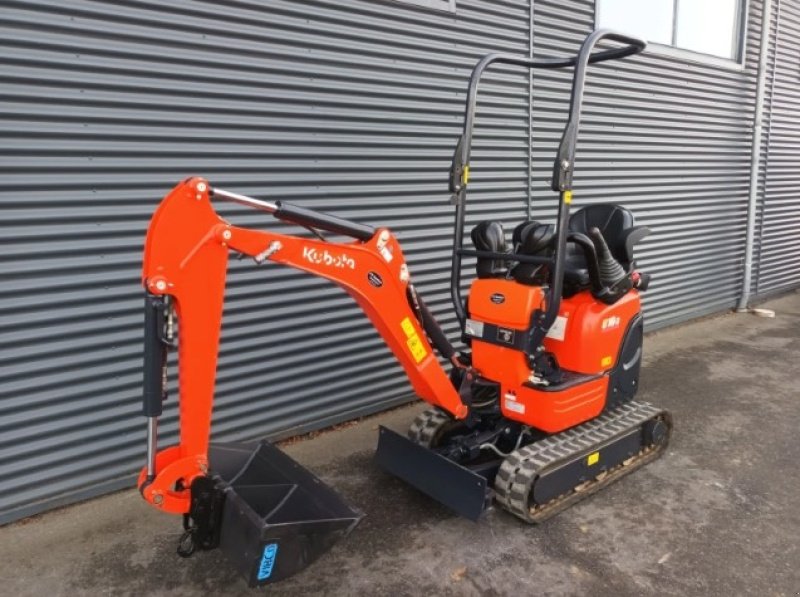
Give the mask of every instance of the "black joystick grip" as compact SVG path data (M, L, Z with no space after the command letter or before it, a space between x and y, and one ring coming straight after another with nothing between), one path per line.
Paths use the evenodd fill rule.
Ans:
M589 232L598 254L598 263L601 283L605 286L610 287L614 285L626 276L625 271L618 261L613 257L609 248L601 232L597 227L593 227Z

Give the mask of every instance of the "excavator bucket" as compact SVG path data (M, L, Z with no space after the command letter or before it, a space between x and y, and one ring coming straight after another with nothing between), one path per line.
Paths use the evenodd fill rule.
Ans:
M378 443L375 458L380 467L436 500L465 518L476 521L492 502L492 493L488 486L488 479L476 470L465 467L432 450L420 445L385 427L380 426Z
M302 570L350 532L364 515L352 508L332 489L287 455L267 441L256 444L219 444L211 446L209 456L213 479L225 495L221 517L219 547L253 587L281 580Z

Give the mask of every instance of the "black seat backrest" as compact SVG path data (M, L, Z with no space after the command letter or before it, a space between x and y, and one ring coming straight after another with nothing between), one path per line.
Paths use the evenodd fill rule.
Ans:
M471 230L471 237L475 248L479 251L488 251L498 253L508 253L502 222L488 220L480 223ZM476 266L477 275L479 278L504 277L507 273L507 262L503 260L487 258L478 258Z
M553 247L553 242L555 231L555 227L551 224L544 224L537 221L527 221L518 225L512 233L512 241L514 251L520 254L527 255L536 255L551 254Z
M598 228L602 234L614 258L627 270L633 260L630 231L636 223L633 214L628 210L618 205L609 203L586 206L580 209L570 216L569 230L589 236L592 228ZM641 239L637 238L634 243Z
M552 256L554 249L555 227L551 224L544 224L537 221L528 221L520 224L516 227L512 235L513 249L519 255L548 257ZM543 283L547 273L547 269L538 264L520 262L512 268L511 275L517 281L524 284L539 284Z

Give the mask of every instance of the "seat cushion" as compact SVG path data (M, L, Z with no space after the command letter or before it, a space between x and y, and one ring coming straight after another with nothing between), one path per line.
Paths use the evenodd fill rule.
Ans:
M571 252L568 245L568 252L565 264L564 277L564 285L565 293L570 295L590 287L591 281L583 254L579 251Z

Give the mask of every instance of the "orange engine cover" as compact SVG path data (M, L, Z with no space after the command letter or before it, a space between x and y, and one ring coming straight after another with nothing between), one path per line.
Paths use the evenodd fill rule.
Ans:
M545 349L554 355L562 369L596 377L563 389L543 389L529 383L531 372L527 357L521 350L481 340L479 334L473 336L472 345L473 366L486 378L501 385L501 410L506 417L552 433L571 427L597 416L605 406L608 384L608 373L616 364L624 335L630 322L640 312L640 298L634 289L613 305L607 305L595 299L588 290L562 300L557 319L544 342ZM478 279L473 282L468 301L470 321L490 324L511 330L516 334L524 334L528 328L531 314L537 308L545 309L542 287L523 285L511 280L497 279Z

